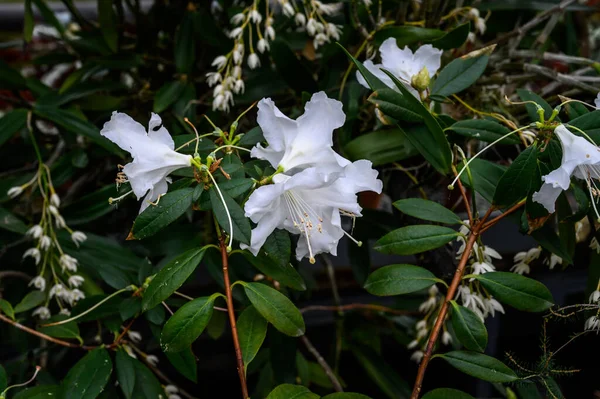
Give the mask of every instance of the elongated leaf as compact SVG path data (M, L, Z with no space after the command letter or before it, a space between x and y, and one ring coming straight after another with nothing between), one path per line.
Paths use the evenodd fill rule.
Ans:
M382 253L402 255L410 255L423 252L437 248L451 241L459 234L454 230L448 227L432 225L414 225L400 228L388 233L376 242L375 249Z
M388 88L389 87L374 75L366 68L364 67L362 63L352 56L342 45L338 43L338 44L348 57L355 65L371 89L371 90L375 91Z
M365 395L359 393L345 392L336 392L322 397L322 399L371 399L371 398Z
M531 235L543 248L559 256L569 264L573 264L573 260L568 250L562 243L560 237L556 233L552 227L546 225L532 232Z
M186 13L183 17L176 33L175 40L175 62L176 68L179 73L189 73L195 60L196 53L195 48L194 17L193 13Z
M15 318L15 312L12 306L9 302L5 300L0 298L0 311L14 320Z
M517 89L517 93L522 101L532 101L536 103L544 109L544 117L546 120L551 117L552 111L552 107L544 100L537 94L525 89ZM539 116L537 112L537 108L535 105L528 103L525 107L530 118L532 122L539 121ZM559 121L558 117L556 120Z
M452 311L452 315L451 319L453 328L460 342L468 349L473 351L484 352L487 345L488 335L485 326L479 317L471 310L465 307L458 305L455 301L451 301Z
M510 132L510 130L499 123L490 120L480 119L470 119L456 122L447 129L454 131L459 134L468 137L477 139L486 142L494 142ZM498 144L518 144L519 141L515 133L514 135L507 137L499 142Z
M237 326L244 365L246 369L248 365L255 357L263 343L266 336L268 323L266 319L261 316L254 306L250 306L242 312L238 319Z
M8 380L5 369L4 368L1 364L0 367L0 392L2 392L6 389L8 382Z
M266 275L291 288L300 291L306 290L306 285L302 277L290 263L283 264L279 264L269 256L260 253L256 256L246 252L242 253L246 259L259 270Z
M392 26L378 31L373 38L378 45L388 38L392 37L396 39L397 46L401 48L405 46L420 42L430 42L445 36L445 32L441 30L414 26Z
M173 81L164 84L156 93L154 100L153 111L156 113L160 113L165 110L178 99L183 92L186 86L185 82L179 81Z
M391 129L387 130L380 130L362 135L349 142L343 149L350 160L354 160L365 159L369 160L376 166L398 161L417 155L418 151L414 148L402 130L398 129Z
M40 305L45 302L46 296L45 292L40 291L36 290L30 292L15 306L14 311L16 313L21 313L32 309Z
M502 362L494 358L477 352L461 351L452 351L447 353L434 355L434 357L441 357L457 369L467 374L480 379L491 382L511 382L518 379L516 374Z
M468 37L470 30L470 21L460 25L444 35L444 36L436 40L431 43L435 48L440 49L447 50L451 49L458 48L464 44Z
M239 242L250 245L251 228L248 220L245 216L244 212L240 206L225 192L221 191L231 218L233 226L233 238ZM209 191L212 208L215 216L221 227L229 234L231 234L227 212L215 188L213 186Z
M498 183L494 196L493 202L497 205L507 207L512 205L526 197L529 192L533 179L536 174L537 158L539 154L539 150L535 146L530 146L525 150L515 159Z
M287 384L283 384L276 387L267 397L267 399L319 399L319 395L312 393L309 389L304 386L300 385Z
M474 399L472 396L464 392L455 389L447 388L438 388L431 391L424 395L422 399Z
M61 390L59 385L39 385L39 386L28 388L24 390L19 392L15 395L13 399L26 399L55 398L60 397Z
M486 160L476 159L468 166L471 173L472 183L468 173L463 173L460 178L462 183L478 192L484 198L491 203L493 199L498 183L506 170L506 167L496 164Z
M142 302L142 309L145 311L156 306L166 299L183 284L196 268L204 256L205 248L195 248L180 255L174 259L161 269L150 283L144 294Z
M27 43L31 42L32 38L34 23L34 19L32 7L31 0L25 0L24 5L24 16L23 33L24 39Z
M242 282L246 295L258 312L278 330L287 335L295 337L303 335L305 330L305 326L304 321L300 312L288 298L276 290L261 283L250 283Z
M10 139L15 133L21 130L25 127L27 118L27 110L23 109L16 109L5 114L0 120L0 146Z
M113 1L106 0L98 2L98 19L103 37L105 42L111 50L112 52L116 52L118 48L118 38L117 21L116 16L113 10Z
M296 56L288 43L279 36L270 45L270 53L278 73L283 79L296 93L300 94L304 91L313 93L318 91L318 86L313 77L310 69L301 62Z
M152 371L142 363L136 359L132 359L135 371L135 384L132 399L161 398L166 398L164 390Z
M22 221L7 210L1 207L0 208L0 229L9 231L20 234L25 234L28 228Z
M197 365L196 358L192 351L191 347L178 352L166 352L167 357L171 363L183 376L196 383L197 383ZM211 321L215 318L216 314L221 312L213 313ZM225 318L224 314L222 318Z
M474 276L496 299L513 307L520 310L532 312L540 312L549 308L554 304L552 295L545 285L533 279L518 274L506 272L492 272Z
M135 370L134 359L127 354L122 348L117 351L115 356L117 380L122 391L126 399L131 399L132 397L135 384Z
M161 336L161 347L164 352L178 352L187 349L202 333L209 322L213 312L214 301L219 294L213 294L213 296L197 298L187 303L174 313L164 326Z
M576 127L586 132L592 139L597 145L600 144L600 110L594 110L594 111L586 113L576 118L569 121L569 125ZM571 129L572 133L576 135L582 135L574 129ZM573 104L578 104L576 103L570 103Z
M0 89L8 89L12 90L15 89L17 90L26 88L26 82L22 75L15 69L10 66L4 61L0 60Z
M484 71L489 60L489 55L483 55L478 57L458 58L454 60L449 64L443 68L438 77L435 81L432 88L432 95L446 97L459 92L471 86L481 75Z
M416 198L410 198L397 201L393 204L397 209L406 214L420 219L448 224L457 224L462 223L461 218L453 212L437 202Z
M281 229L276 229L266 240L262 248L264 251L265 255L278 265L282 267L290 265L291 247L291 242L289 233L285 230Z
M414 103L407 101L403 95L394 90L389 88L376 90L369 98L369 102L375 104L378 109L385 114L395 119L410 122L419 122L423 120L419 113L418 108L415 108Z
M161 197L157 205L150 205L137 217L135 221L128 239L141 239L149 237L155 234L165 227L179 218L191 206L194 188L184 188L168 193Z
M77 324L74 321L70 322L53 326L43 327L39 327L38 331L42 333L56 338L75 339L79 340L82 344L83 340L80 336L80 332ZM59 314L48 319L45 323L51 323L66 320L68 316Z
M107 350L103 348L98 348L91 351L85 356L74 366L69 371L62 384L63 397L66 399L94 399L102 392L108 381L112 372L112 362Z
M417 266L402 264L396 264L383 267L373 272L368 278L364 286L369 293L380 296L399 295L418 291L433 285L438 279L429 270Z
M375 382L388 399L408 399L410 396L410 388L407 383L403 380L391 366L383 360L379 354L375 352L370 348L366 347L352 347L352 351L359 363L365 370L370 379Z

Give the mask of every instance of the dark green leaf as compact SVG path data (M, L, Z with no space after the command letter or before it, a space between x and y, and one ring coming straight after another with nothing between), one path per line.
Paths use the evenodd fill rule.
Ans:
M196 268L202 259L205 253L205 248L194 248L180 255L171 261L160 270L152 280L149 285L144 294L142 302L142 309L145 311L156 306L173 294L183 284Z
M56 385L40 385L35 387L29 388L19 392L15 395L13 399L53 399L61 396L60 386Z
M400 161L418 154L418 152L409 141L404 132L400 129L391 129L387 130L380 130L362 135L349 142L343 149L350 160L366 159L371 161L374 166Z
M266 319L261 316L254 306L248 306L240 315L237 322L237 326L241 351L245 369L255 357L262 345L266 336L268 323Z
M311 72L298 58L294 53L287 42L279 37L270 44L270 51L269 53L272 58L278 73L289 86L299 94L305 91L312 93L317 92L318 88L317 84L312 76Z
M552 113L552 107L544 100L536 94L528 90L524 89L517 89L517 93L522 101L532 101L536 103L544 109L544 117L546 120L549 119ZM537 112L537 108L532 104L525 104L525 107L530 118L532 122L539 121L539 116ZM558 118L555 119L558 120Z
M96 191L85 195L71 203L64 209L60 210L70 227L83 224L96 220L105 215L117 209L117 207L109 203L109 198L118 196L119 194L115 189L115 185L108 185Z
M135 384L132 399L166 398L165 393L160 383L152 372L144 364L133 358L133 363L135 371Z
M203 297L197 298L187 303L174 313L164 326L161 336L161 347L164 352L177 352L182 351L190 347L193 342L197 339L207 326L213 313L214 300L221 294L214 294L209 297Z
M50 24L64 37L65 29L63 25L58 19L54 11L47 5L45 1L41 0L32 0L36 7L39 11L45 21Z
M15 318L15 312L12 306L9 302L5 300L0 298L0 311L14 320Z
M533 279L513 273L505 272L492 272L474 276L496 299L513 307L520 310L532 312L540 312L548 309L554 304L552 295L545 285Z
M444 50L448 50L458 48L462 46L467 39L470 31L470 22L466 22L458 26L449 32L439 39L435 40L431 43L435 48Z
M288 266L290 261L291 251L291 242L289 233L285 230L281 229L276 229L266 240L262 248L267 257L278 264L280 266Z
M287 335L295 337L303 335L305 330L305 326L304 321L300 312L289 299L278 291L261 283L251 283L241 282L247 296L258 312L278 330Z
M160 113L164 111L180 97L184 90L186 86L185 82L179 81L173 81L164 84L156 93L154 100L153 111L156 113Z
M195 355L193 353L191 348L187 348L183 350L178 352L166 352L167 357L171 363L183 376L196 383L197 383L197 364ZM221 312L213 313L213 316L211 320L215 318L216 314Z
M477 352L461 351L452 351L447 353L434 355L434 357L438 357L442 358L459 370L467 374L480 379L491 382L511 382L518 379L516 374L502 362L494 358Z
M70 322L53 326L48 326L46 327L42 326L38 328L38 331L42 333L56 338L75 339L79 340L81 344L83 341L80 336L80 332L77 324L74 321ZM61 321L68 319L68 316L59 314L59 315L54 316L49 319L44 321L44 324L48 324Z
M29 43L32 39L33 30L34 26L34 17L32 7L31 0L25 0L24 5L24 16L23 33L25 42Z
M455 389L447 388L438 388L431 391L424 395L422 399L475 399L471 395Z
M594 111L587 113L569 121L569 125L573 126L582 130L588 134L596 144L600 144L600 110L594 110ZM574 129L572 129L572 133L576 135L582 135Z
M380 30L375 34L374 39L377 44L381 44L386 39L392 37L396 39L396 44L401 48L405 46L420 42L429 42L444 37L445 32L437 29L426 28L414 26L394 26L386 28Z
M245 251L243 254L246 259L259 270L266 275L283 284L295 290L302 291L306 290L306 285L302 277L290 263L288 262L284 264L278 262L269 256L265 255L261 253L257 256L254 255Z
M186 13L181 20L181 22L175 36L175 65L178 73L189 74L195 60L196 50L195 52L194 13Z
M135 221L128 239L141 239L149 237L155 234L179 218L192 205L193 188L184 188L168 193L161 197L158 204L149 206L137 217Z
M482 56L463 58L465 57L458 58L454 60L442 69L434 83L432 89L432 95L446 97L459 92L471 86L481 75L484 71L489 60L489 55L480 55Z
M135 384L135 370L134 359L128 355L124 349L120 348L116 353L115 358L117 380L126 399L131 399L132 397Z
M338 392L336 393L332 393L321 398L324 399L371 399L371 398L365 395L357 393L347 392Z
M376 91L382 89L390 88L374 75L366 68L364 67L362 63L352 56L342 45L338 43L338 44L342 49L348 57L355 65L371 89L371 90Z
M62 384L63 397L66 399L94 399L102 392L108 381L112 372L112 362L107 350L103 348L98 348L91 351L85 356L74 366L70 369Z
M260 126L256 126L244 134L241 138L237 145L244 147L252 147L261 142L265 141L262 130L261 130Z
M498 183L494 196L493 203L499 206L503 206L508 207L527 197L534 178L536 174L537 160L539 152L536 146L531 146L519 154L504 174Z
M118 40L117 19L113 9L113 1L108 0L98 2L98 20L100 25L100 29L105 42L112 52L116 52L118 48Z
M25 80L21 74L16 70L0 59L0 89L4 89L15 90L22 89L26 88L26 84Z
M410 122L419 122L423 120L419 113L419 108L414 106L415 104L407 100L401 93L389 88L384 88L376 91L369 97L369 102L375 104L378 109L385 114L395 119Z
M392 231L384 236L376 242L375 249L380 252L388 254L406 255L410 255L423 252L437 248L455 239L459 235L456 231L448 227L433 225L414 225L400 228Z
M233 226L233 238L244 244L250 245L251 228L248 220L245 216L244 211L226 192L220 191L226 204L230 215ZM220 226L229 234L231 234L229 220L227 216L227 212L219 195L216 189L213 186L209 191L212 208L215 216Z
M479 317L471 310L465 307L458 305L455 301L451 301L452 309L452 315L451 319L453 328L459 341L468 349L473 351L484 352L487 345L488 335L485 326Z
M312 393L309 389L301 385L283 384L278 386L268 395L266 399L319 399L319 395Z
M489 202L491 203L495 193L498 183L506 170L506 167L496 164L486 160L478 159L474 159L469 166L471 180L468 173L463 173L460 178L463 184L473 189Z
M490 120L482 119L472 119L468 120L464 120L456 122L448 129L467 137L474 138L481 141L488 142L494 142L510 132L510 130L499 123ZM498 144L518 144L519 142L516 134L515 134L500 141Z
M401 264L396 264L383 267L373 272L368 278L364 286L369 293L380 296L400 295L421 290L434 284L438 280L429 270L417 266Z
M14 309L15 313L19 313L27 311L32 309L40 305L45 302L46 298L46 294L41 291L36 290L28 293L21 301L21 302L16 305Z
M463 222L456 214L439 203L423 199L415 198L410 198L397 201L393 204L397 209L406 214L420 219L448 224L459 224Z
M408 399L410 395L410 389L408 385L389 364L384 361L381 356L368 347L353 347L352 351L358 360L359 364L363 367L372 381L376 383L381 390L389 399Z
M17 132L21 130L25 127L27 118L28 111L24 109L17 109L9 112L4 115L0 120L0 146L8 140Z
M7 210L1 207L0 208L0 228L5 230L20 234L25 234L29 228L23 222Z

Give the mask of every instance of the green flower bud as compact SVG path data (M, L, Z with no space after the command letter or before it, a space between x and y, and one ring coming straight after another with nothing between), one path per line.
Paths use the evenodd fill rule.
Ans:
M411 80L411 85L420 92L424 91L425 90L429 87L430 82L430 78L429 73L426 66L424 66L419 73L413 76Z

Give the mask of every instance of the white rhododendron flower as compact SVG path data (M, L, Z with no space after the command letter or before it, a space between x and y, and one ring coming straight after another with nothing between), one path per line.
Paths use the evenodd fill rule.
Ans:
M533 201L540 203L551 213L555 211L555 203L561 192L569 188L572 175L578 178L587 181L588 187L592 191L592 184L591 180L600 178L600 148L586 140L585 138L577 136L570 132L563 124L557 126L554 132L559 139L563 150L561 165L559 168L542 177L544 183L538 192L533 193Z
M161 118L156 114L152 113L147 133L143 126L124 113L119 113L115 111L112 115L111 120L105 124L100 134L112 141L124 150L130 152L133 158L132 162L125 165L123 171L131 185L132 189L138 200L144 197L140 210L140 213L168 190L169 174L178 169L191 166L192 156L178 153L174 151L174 142L168 131L162 124Z
M422 46L413 53L407 45L401 50L397 45L396 38L388 38L381 44L380 49L382 64L375 64L370 60L365 61L363 64L368 70L390 88L397 90L396 86L390 77L382 71L382 68L390 72L402 82L405 86L415 97L419 98L419 94L411 85L412 78L425 68L431 78L441 66L441 56L443 51L437 49L430 45L426 45ZM357 70L357 78L359 83L365 87L370 88L363 76Z

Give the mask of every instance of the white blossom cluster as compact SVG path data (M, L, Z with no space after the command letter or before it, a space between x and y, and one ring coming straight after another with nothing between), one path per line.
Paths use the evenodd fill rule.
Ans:
M599 306L596 314L590 317L585 321L584 326L584 330L598 330L595 332L600 333L600 319L599 315L600 311L600 278L599 280L596 289L590 294L589 299L589 303Z
M469 32L468 39L469 42L474 43L476 38L476 34L483 35L486 30L486 20L480 16L479 10L475 8L471 8L468 12L467 17L472 22L472 26L475 28L475 32Z
M69 233L73 242L78 246L86 240L87 236L83 232L71 230L59 210L61 201L52 184L51 176L47 167L43 164L36 175L26 184L10 188L7 193L9 197L14 199L19 196L28 188L36 182L43 197L42 214L39 223L28 229L25 236L34 241L35 245L24 252L23 258L32 258L38 270L38 274L30 281L29 286L43 292L49 287L44 305L35 309L32 314L46 320L52 316L49 307L50 300L54 298L60 309L60 314L69 314L69 308L86 296L79 288L84 283L84 278L76 274L78 269L78 260L65 252L57 238L57 231L63 229ZM39 174L44 174L44 178L40 178Z

